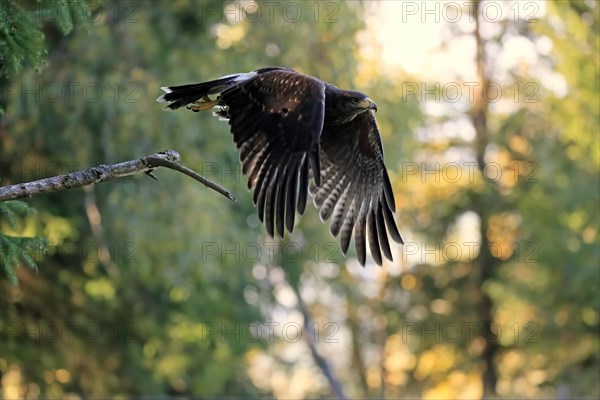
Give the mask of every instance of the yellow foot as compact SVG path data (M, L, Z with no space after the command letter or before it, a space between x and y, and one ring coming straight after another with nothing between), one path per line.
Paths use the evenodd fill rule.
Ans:
M211 109L217 105L218 105L218 100L211 100L208 96L204 96L202 99L198 100L192 105L189 107L192 111L196 112Z

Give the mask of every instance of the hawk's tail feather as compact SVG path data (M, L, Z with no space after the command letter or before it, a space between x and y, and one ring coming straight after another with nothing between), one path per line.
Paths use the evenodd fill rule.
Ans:
M165 87L161 88L165 93L157 99L158 102L167 103L166 109L174 110L192 103L209 95L220 93L232 85L240 81L243 75L248 74L233 74L211 81L193 84Z

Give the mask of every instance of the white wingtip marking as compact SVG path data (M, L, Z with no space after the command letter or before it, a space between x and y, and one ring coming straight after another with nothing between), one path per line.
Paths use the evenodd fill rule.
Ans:
M246 73L240 73L234 80L234 82L242 82L247 80L257 75L257 72L253 71L252 72Z
M161 87L161 91L162 89L166 94L167 92L167 94L172 92L172 90L168 87Z

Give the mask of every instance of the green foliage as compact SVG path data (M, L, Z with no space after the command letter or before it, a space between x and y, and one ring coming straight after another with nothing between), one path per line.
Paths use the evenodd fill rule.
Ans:
M22 237L6 235L5 233L0 232L0 265L4 270L13 285L18 285L18 279L14 270L22 264L24 264L31 269L37 271L37 265L35 259L36 255L41 255L47 252L47 242L44 238L36 237ZM12 230L17 230L17 221L20 216L31 215L36 211L25 202L19 201L7 201L0 203L0 222L5 221Z
M8 80L15 77L24 68L33 67L39 70L43 65L47 52L45 29L55 27L64 35L70 34L75 25L87 26L90 20L91 12L84 0L47 0L25 1L5 0L0 3L0 90L5 93ZM4 98L0 103L0 116L4 111Z
M10 72L14 74L19 72L28 63L34 66L40 66L45 55L44 40L44 35L40 28L40 25L33 14L22 8L22 4L14 1L3 1L0 5L0 52L2 63L1 75L6 75Z
M417 314L426 326L456 324L463 327L470 323L482 328L484 312L489 312L494 326L501 330L498 340L485 344L494 348L498 378L497 395L504 397L552 397L561 385L569 388L571 397L598 396L600 388L597 384L590 385L600 366L598 338L599 315L600 249L598 242L600 219L597 209L600 201L598 120L600 122L598 3L548 1L548 15L534 23L511 22L510 29L499 29L484 38L485 49L509 47L505 42L515 27L522 30L524 40L536 43L546 40L552 42L552 52L538 54L538 62L528 68L501 69L495 61L499 51L486 51L488 80L501 75L493 84L537 88L534 101L514 101L510 111L487 110L487 144L482 150L485 162L502 169L501 179L472 179L468 184L423 178L403 186L407 192L409 224L434 253L437 246L448 249L465 242L456 231L466 224L461 218L468 215L476 220L480 235L491 245L476 252L484 255L481 263L471 263L468 257L456 258L453 253L439 252L437 257L422 257L403 280L411 290L410 301L394 319L410 322ZM413 156L417 159L448 162L447 153L462 151L466 158L477 151L477 143L469 141L455 143L441 139L425 141ZM473 341L465 340L463 328L461 340L452 343L456 368L469 371L481 358L483 349L473 352ZM439 353L439 342L432 334L430 339L409 342L422 357L434 348ZM447 388L450 378L433 367L426 379L431 387ZM544 378L536 385L509 384L527 375L533 368L543 371ZM457 117L449 113L429 120L429 129ZM534 70L546 68L556 74L550 79L540 79ZM400 296L402 292L390 284L390 293ZM489 305L481 301L481 292L489 296ZM445 396L461 398L460 391L456 391ZM387 316L398 314L395 308L389 308ZM445 397L442 390L432 397ZM518 368L511 360L520 360ZM414 198L426 200L419 204ZM566 83L560 91L560 81Z
M75 24L84 26L88 23L91 14L84 0L55 0L21 1L7 0L0 2L0 91L3 95L0 99L0 115L4 114L8 81L25 68L30 67L40 68L47 53L44 30L49 27L56 26L63 35L69 34L73 29ZM22 262L32 269L37 269L34 259L27 253L35 251L42 255L47 249L46 240L39 237L30 238L6 236L0 232L0 261L11 282L16 285L18 281L14 269ZM11 228L15 229L15 214L23 214L32 213L33 209L22 201L0 203L0 216L6 219Z

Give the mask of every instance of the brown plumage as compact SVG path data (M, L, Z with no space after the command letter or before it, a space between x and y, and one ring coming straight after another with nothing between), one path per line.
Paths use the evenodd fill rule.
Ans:
M156 100L167 103L167 109L177 109L184 106L196 111L217 107L216 115L229 121L234 140L239 151L242 171L247 178L260 219L272 237L276 231L282 237L286 228L292 233L296 212L303 214L309 192L313 197L314 203L320 210L320 217L324 222L331 217L331 233L336 236L340 235L342 253L346 254L353 231L358 261L364 266L366 259L366 236L374 261L380 266L382 262L382 254L391 261L392 256L388 238L388 231L394 242L403 243L392 214L395 210L394 196L383 160L383 150L374 114L377 108L374 102L363 93L341 89L316 79L285 68L269 67L250 72L230 75L209 82L162 88L166 93ZM308 185L311 175L315 184Z

